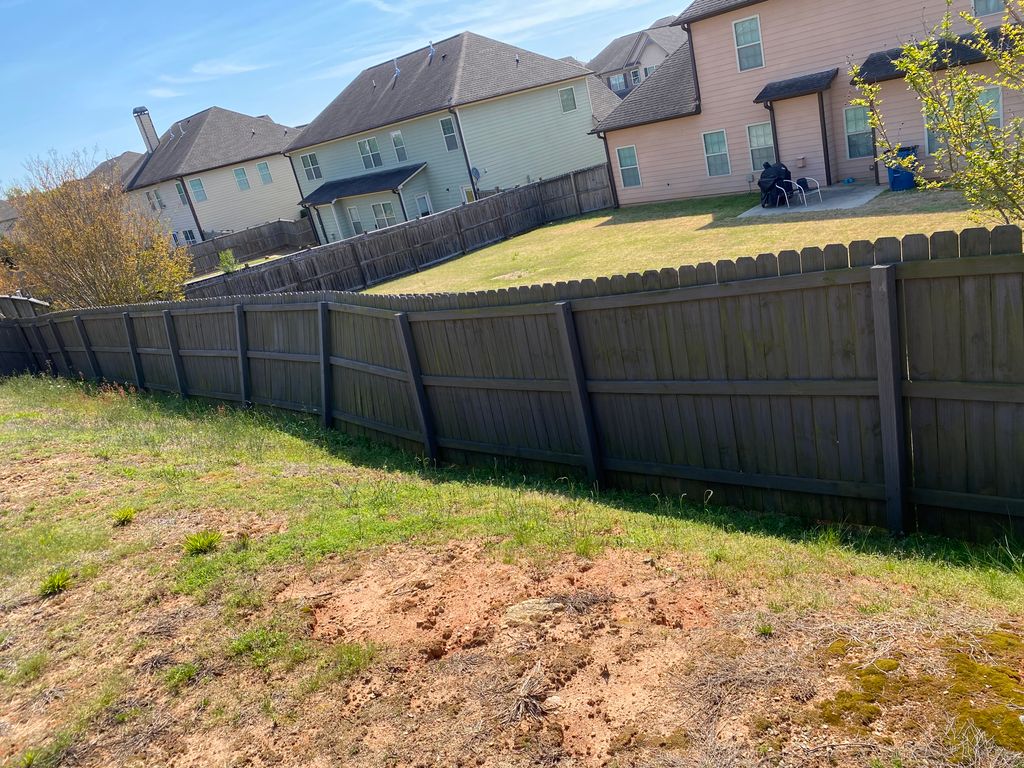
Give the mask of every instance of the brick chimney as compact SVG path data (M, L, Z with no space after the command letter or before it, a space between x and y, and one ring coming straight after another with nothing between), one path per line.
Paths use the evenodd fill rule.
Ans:
M148 152L153 152L159 144L159 137L155 129L152 119L148 110L144 105L133 109L133 114L142 136Z

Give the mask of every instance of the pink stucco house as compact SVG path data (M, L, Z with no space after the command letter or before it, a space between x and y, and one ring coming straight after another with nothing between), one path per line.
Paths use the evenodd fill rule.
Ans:
M824 186L849 178L874 183L877 178L873 138L864 109L848 105L855 94L848 72L852 64L862 65L870 78L882 84L883 110L889 131L905 145L918 145L922 154L932 149L918 99L907 88L890 63L900 45L931 30L948 8L945 0L695 0L675 21L687 34L686 42L594 129L606 140L621 205L753 190L763 162L778 159L790 166L794 176L813 177ZM997 27L1002 17L1004 0L954 0L953 11L968 10ZM1016 94L995 89L988 96L1006 117L1024 108ZM970 50L960 51L962 63L973 65Z

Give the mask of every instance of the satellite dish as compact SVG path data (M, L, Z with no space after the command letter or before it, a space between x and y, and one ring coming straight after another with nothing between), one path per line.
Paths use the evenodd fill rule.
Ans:
M481 177L480 171L475 167L471 168L471 175L474 181L479 181Z

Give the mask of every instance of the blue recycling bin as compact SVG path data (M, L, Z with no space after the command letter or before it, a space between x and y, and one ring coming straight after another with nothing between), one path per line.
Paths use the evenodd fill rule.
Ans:
M902 168L887 167L890 190L895 192L910 190L916 188L915 174ZM916 156L918 148L917 146L902 147L897 153L900 158Z

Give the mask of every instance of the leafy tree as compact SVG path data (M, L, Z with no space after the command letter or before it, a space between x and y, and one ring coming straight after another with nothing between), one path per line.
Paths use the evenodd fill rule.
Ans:
M96 306L181 298L183 281L191 275L192 261L186 249L175 247L160 221L144 213L123 191L118 167L87 173L89 165L81 152L62 157L55 153L33 160L26 165L29 175L24 186L8 190L7 197L20 217L5 238L3 258L19 273L18 281L12 280L8 269L7 283L20 282L31 294L50 301L55 307Z
M236 271L240 266L235 257L231 248L218 252L219 264L219 269L225 273L230 273Z
M952 0L946 0L949 7L942 20L922 40L904 45L894 64L910 90L919 97L934 151L929 165L924 158L911 155L900 157L901 144L886 126L880 85L864 81L858 66L851 70L860 95L850 103L868 108L870 124L875 131L880 160L887 166L914 172L921 188L959 188L979 217L995 211L1006 223L1024 220L1024 145L1019 141L1024 125L1020 116L1009 116L1001 121L989 88L1002 87L1004 96L1024 89L1024 0L1008 0L1000 26L990 32L980 20L968 12L953 13ZM972 51L989 63L971 66L959 65L956 49ZM954 31L959 20L966 23L971 30L962 36Z

